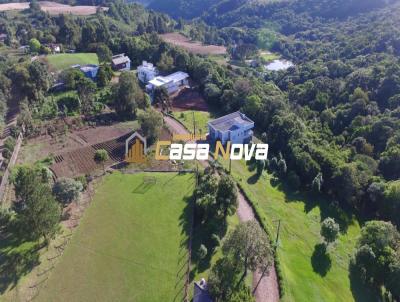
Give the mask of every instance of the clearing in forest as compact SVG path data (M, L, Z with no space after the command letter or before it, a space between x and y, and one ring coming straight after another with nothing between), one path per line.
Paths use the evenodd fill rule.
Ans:
M215 55L226 54L226 49L224 46L212 45L204 45L200 42L191 40L183 35L179 33L169 33L160 35L164 41L183 48L190 52L195 54L210 55Z
M99 63L98 58L96 53L63 53L61 54L57 54L49 55L44 58L49 63L50 69L54 70L59 71L63 70L77 64L81 65L90 64L94 64L98 65Z

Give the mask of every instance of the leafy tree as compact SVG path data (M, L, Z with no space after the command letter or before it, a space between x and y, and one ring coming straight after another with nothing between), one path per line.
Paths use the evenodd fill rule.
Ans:
M74 68L70 68L63 71L62 72L60 76L65 85L67 90L72 90L76 89L77 85L85 78L83 72L78 69Z
M379 165L379 167L385 177L386 178L390 180L399 179L400 177L400 145L396 145L391 147L387 150L381 154L381 159Z
M165 110L169 108L170 106L170 101L169 94L166 88L164 87L157 87L154 92L153 99L153 103L156 104L160 104L162 109Z
M32 240L37 240L43 237L47 245L52 237L53 238L59 229L59 223L61 215L61 210L51 193L50 189L47 185L36 182L34 188L24 201L25 206L17 213L17 223L20 234L26 236Z
M58 201L64 204L68 204L78 199L80 193L83 189L82 183L73 179L67 178L61 178L56 181L54 185L52 190L54 195Z
M109 83L112 78L112 70L110 66L108 65L103 65L105 64L101 65L100 64L99 70L97 76L97 83L99 87L105 87Z
M253 220L251 221L245 222L238 225L231 234L229 234L222 247L223 254L232 258L234 265L240 269L242 273L239 283L243 281L247 274L248 270L255 271L259 269L264 272L273 263L273 251L270 245L270 243L264 231L262 230L257 221Z
M174 67L174 62L173 58L169 55L165 53L162 53L162 54L159 61L157 65L158 69L163 72L167 72L171 71Z
M87 115L89 115L93 113L94 107L94 102L96 87L95 83L91 80L87 78L83 78L78 82L77 86L77 90L81 106L81 110L82 114Z
M104 149L100 149L95 151L94 159L97 164L102 164L103 166L103 170L105 174L105 164L108 159L109 159L109 155L107 151Z
M236 290L236 286L239 279L238 274L240 273L239 269L232 260L231 258L227 257L223 257L216 262L213 266L210 273L208 281L208 289L212 297L217 301L229 301L229 299Z
M112 53L111 51L106 44L101 44L97 47L97 51L96 52L100 63L108 63L110 62L112 57Z
M138 115L138 119L141 129L142 130L144 135L148 140L150 144L154 142L159 136L160 135L163 124L163 119L161 114L155 110L151 108L149 108L149 109L143 112L142 112Z
M115 109L118 115L123 118L127 118L136 115L137 108L145 108L147 104L143 91L140 89L137 78L135 74L130 72L122 72L118 84L113 87L113 101Z
M324 220L321 225L321 235L326 243L328 245L334 242L335 242L338 237L340 229L339 225L337 224L333 218L327 217L329 218L324 219Z
M50 76L49 74L46 66L38 61L34 61L29 65L28 70L30 78L30 83L32 86L32 92L36 100L40 98L39 97L40 92L47 92L50 86Z
M33 53L38 53L40 51L41 45L41 44L37 39L33 38L29 41L30 52L31 51Z
M32 195L39 181L39 179L37 171L30 167L26 166L21 166L17 168L12 178L15 189L15 193L18 200L23 201L27 200L30 195Z
M222 216L226 218L229 215L233 214L236 210L238 206L237 195L238 195L236 186L234 180L230 176L222 175L220 180L218 186L216 198L217 203L217 207Z
M31 0L29 4L29 7L31 11L35 13L40 11L41 9L40 5L39 4L36 0Z
M394 294L395 297L398 297L398 259L400 259L399 249L400 243L400 235L396 228L391 223L382 221L368 221L362 229L360 238L357 245L357 249L354 256L353 263L362 280L366 283L378 288L383 285Z

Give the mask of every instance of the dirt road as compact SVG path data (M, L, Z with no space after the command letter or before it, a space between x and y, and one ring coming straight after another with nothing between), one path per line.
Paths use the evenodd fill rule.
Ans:
M267 275L263 277L255 293L255 297L257 302L279 302L279 290L275 266L273 265L270 269ZM237 212L240 221L243 222L255 219L254 212L245 196L239 190L238 199L238 203L239 201ZM181 124L174 119L168 116L164 116L164 121L170 130L174 133L181 134L185 134L190 133ZM255 272L253 276L253 286L254 288L260 279L261 273L259 272Z

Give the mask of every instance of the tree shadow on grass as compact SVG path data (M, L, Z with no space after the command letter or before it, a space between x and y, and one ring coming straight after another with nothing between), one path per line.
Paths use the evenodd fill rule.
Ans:
M313 254L311 258L311 262L314 272L318 273L322 277L326 276L332 265L332 262L330 256L327 252L326 245L322 243L320 243L315 245Z
M2 294L10 288L14 288L20 279L22 277L30 272L33 268L39 264L39 251L42 247L38 244L16 239L17 237L11 232L7 234L0 234L0 294Z
M261 174L256 173L254 174L250 177L247 179L247 183L249 184L253 184L258 183L256 182L260 179L261 175Z
M314 209L314 208L318 207L320 211L321 221L328 217L334 218L336 222L340 225L340 232L346 235L349 225L353 223L354 215L354 211L349 208L343 208L337 204L334 200L325 195L319 193L299 191L293 191L286 183L279 180L275 180L277 184L275 187L285 193L285 202L304 202L304 212L308 213Z

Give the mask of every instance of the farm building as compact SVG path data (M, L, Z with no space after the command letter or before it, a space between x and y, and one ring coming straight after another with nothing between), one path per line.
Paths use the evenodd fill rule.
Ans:
M167 90L169 94L171 94L179 90L180 87L187 86L188 84L189 75L188 74L184 72L179 71L165 77L163 76L158 76L151 80L150 80L148 85L146 85L146 91L151 94L153 93L155 89L161 87L165 87Z
M93 80L95 80L96 77L99 69L99 66L94 64L89 64L81 66L82 65L77 64L77 65L70 66L73 68L77 68L83 72L85 76Z
M146 61L143 61L141 65L137 67L138 78L142 83L146 84L151 80L152 80L158 75L158 71L157 70L153 64Z
M129 71L131 67L131 61L128 56L125 56L125 54L119 54L112 57L112 68L117 71Z
M213 141L221 141L222 144L226 144L228 141L239 144L248 143L251 141L253 133L252 129L254 128L254 122L241 112L238 111L219 118L212 121L208 122L209 135L209 139Z
M60 53L61 51L61 45L59 44L52 44L54 43L50 44L47 46L51 49L52 53Z

